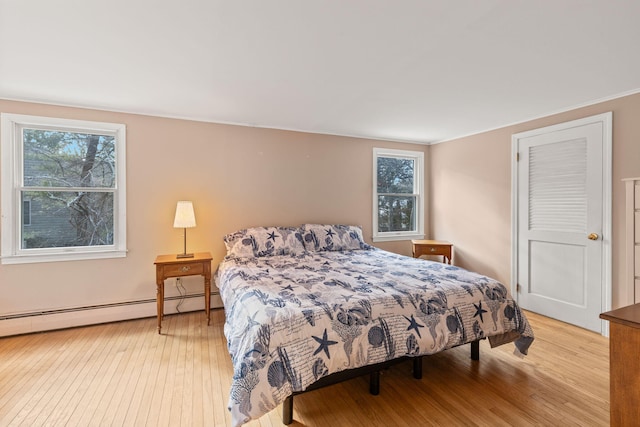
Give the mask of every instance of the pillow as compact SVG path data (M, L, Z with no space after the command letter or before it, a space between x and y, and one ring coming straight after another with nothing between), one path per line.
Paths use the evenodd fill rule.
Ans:
M361 226L342 225L304 224L302 227L304 247L308 251L337 251L367 249L371 247L364 242Z
M239 258L247 258L280 255L301 255L305 250L302 240L300 229L293 227L257 227L241 230L227 235L223 238L227 251L227 256L231 256Z

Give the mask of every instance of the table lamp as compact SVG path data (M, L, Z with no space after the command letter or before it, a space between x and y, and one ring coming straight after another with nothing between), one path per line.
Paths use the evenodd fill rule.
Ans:
M174 228L184 228L184 249L182 254L178 254L176 258L189 258L194 257L194 253L186 253L186 228L191 228L196 226L195 216L192 201L178 201L175 214L174 224Z

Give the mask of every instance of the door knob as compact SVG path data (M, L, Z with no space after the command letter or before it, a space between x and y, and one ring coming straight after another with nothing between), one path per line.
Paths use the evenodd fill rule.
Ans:
M599 236L597 233L591 233L588 235L588 239L591 240L598 240Z

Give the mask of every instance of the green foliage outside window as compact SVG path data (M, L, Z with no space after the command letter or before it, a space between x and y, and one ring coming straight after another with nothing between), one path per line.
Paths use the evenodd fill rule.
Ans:
M403 231L411 231L416 229L415 207L416 199L414 192L415 163L413 159L389 157L378 157L377 162L378 225L378 232Z
M110 245L114 242L114 192L116 180L115 141L114 136L55 130L23 129L23 185L21 191L23 209L30 207L30 223L25 224L25 212L22 213L22 249Z

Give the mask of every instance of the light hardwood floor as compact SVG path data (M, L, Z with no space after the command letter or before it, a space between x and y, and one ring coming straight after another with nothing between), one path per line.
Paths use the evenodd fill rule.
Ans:
M0 339L0 425L57 426L129 425L138 426L230 426L230 418L226 407L232 371L223 333L224 311L215 309L209 328L202 312L167 316L163 324L163 336L156 333L156 318L151 318ZM524 360L513 356L513 344L491 349L486 341L481 342L480 362L469 359L469 345L425 358L422 381L411 378L411 363L398 364L382 373L380 396L368 394L368 377L358 378L299 396L294 399L294 426L531 426L604 426L609 424L609 391L608 340L594 333L534 314L527 313L537 338ZM281 411L279 407L248 426L281 426Z

